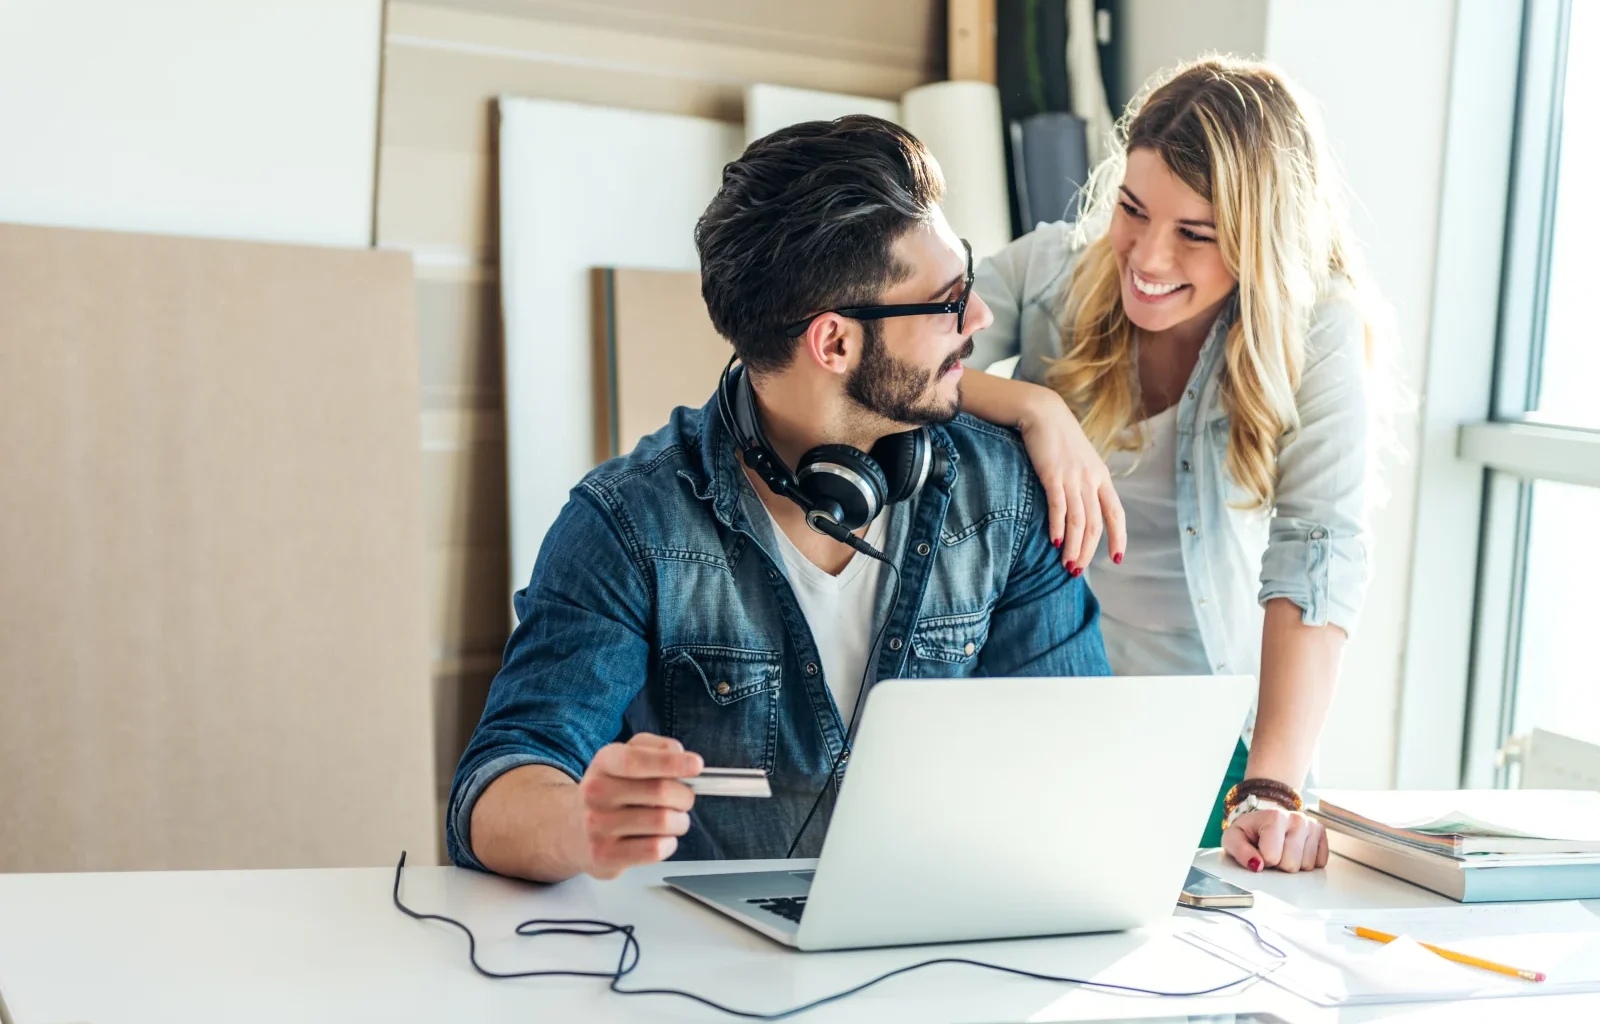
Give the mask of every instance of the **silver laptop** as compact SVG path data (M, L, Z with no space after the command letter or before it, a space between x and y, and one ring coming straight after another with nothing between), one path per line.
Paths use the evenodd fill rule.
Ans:
M845 779L815 871L720 872L669 877L664 882L778 941L805 951L1107 931L1137 927L1171 916L1257 686L1249 676L1157 677L891 680L878 684L869 694Z

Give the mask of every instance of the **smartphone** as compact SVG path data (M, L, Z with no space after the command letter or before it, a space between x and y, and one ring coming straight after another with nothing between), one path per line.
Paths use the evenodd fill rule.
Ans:
M1253 892L1229 883L1216 876L1197 868L1191 867L1185 884L1178 901L1187 906L1228 908L1253 907Z

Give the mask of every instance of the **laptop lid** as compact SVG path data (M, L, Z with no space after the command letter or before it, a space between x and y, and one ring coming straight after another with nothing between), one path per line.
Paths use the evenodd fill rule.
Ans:
M826 949L1126 929L1170 917L1257 686L1249 676L1141 677L890 680L872 688L796 941L801 949Z

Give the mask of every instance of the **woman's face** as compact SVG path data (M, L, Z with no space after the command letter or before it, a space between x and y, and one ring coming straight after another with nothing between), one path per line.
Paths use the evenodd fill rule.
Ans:
M1109 233L1120 274L1123 307L1132 324L1149 333L1165 331L1203 317L1208 325L1237 283L1224 264L1218 245L1211 204L1182 182L1153 149L1141 148L1130 151Z

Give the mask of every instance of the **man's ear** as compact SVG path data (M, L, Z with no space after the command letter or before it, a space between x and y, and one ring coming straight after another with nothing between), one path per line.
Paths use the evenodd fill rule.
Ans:
M815 319L801 338L804 357L824 371L841 375L847 373L862 343L862 329L859 322L831 313L825 313Z

